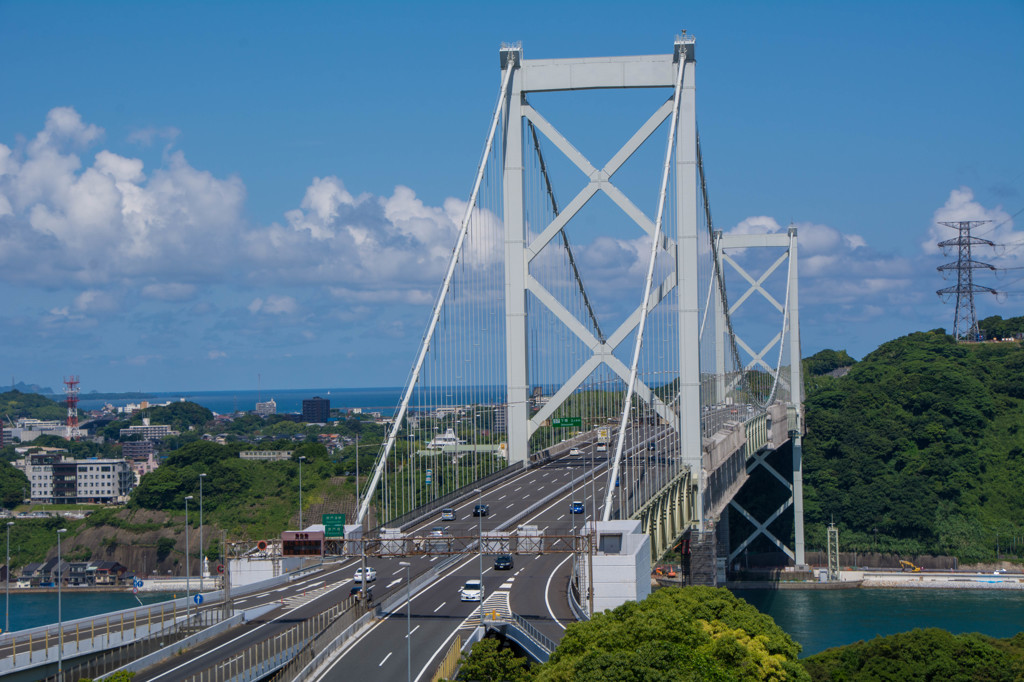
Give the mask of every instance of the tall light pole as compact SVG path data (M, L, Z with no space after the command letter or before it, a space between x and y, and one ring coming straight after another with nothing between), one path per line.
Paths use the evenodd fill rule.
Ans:
M299 466L299 521L300 519L299 530L304 530L302 499L302 462L306 460L306 456L301 456L298 458Z
M481 627L483 624L483 611L482 602L483 598L482 565L482 553L483 549L482 536L482 489L478 488L474 490L478 495L477 511L478 525L478 563L481 595L481 599L479 609L479 616Z
M400 561L399 565L405 568L407 581L407 672L407 682L411 682L412 679L411 674L411 599L410 562ZM364 578L364 586L365 584L365 576Z
M200 569L200 592L203 588L204 571L203 571L205 562L204 557L203 530L203 480L208 475L204 472L199 474L200 502L200 516L199 539Z
M9 589L10 579L10 527L14 525L14 521L10 522L7 522L6 535L7 540L6 545L6 596L5 623L4 632L10 632L9 617L9 597L10 593Z
M188 619L190 608L190 560L189 537L188 508L188 502L193 499L193 496L189 495L184 497L185 503L185 538L186 550L185 554L186 574L186 622Z
M63 639L62 616L62 594L61 590L62 576L62 570L61 535L67 532L66 528L57 530L58 554L57 575L58 597L58 661L57 682L63 682L63 672L62 668L63 658Z

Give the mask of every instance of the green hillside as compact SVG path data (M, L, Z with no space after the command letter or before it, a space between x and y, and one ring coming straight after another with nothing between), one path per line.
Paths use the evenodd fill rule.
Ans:
M31 393L24 393L18 390L11 390L0 394L0 416L6 423L8 419L15 421L19 418L24 417L46 420L64 420L67 415L67 408L56 402L39 394Z
M832 518L840 526L843 550L951 554L966 562L995 560L997 540L1004 557L1008 550L1023 556L1024 524L1024 346L1019 343L958 344L941 330L913 334L885 343L858 363L843 377L808 376L805 404L807 433L804 441L805 505L808 546L825 548L824 528ZM1023 318L1013 318L1001 326L1012 331Z

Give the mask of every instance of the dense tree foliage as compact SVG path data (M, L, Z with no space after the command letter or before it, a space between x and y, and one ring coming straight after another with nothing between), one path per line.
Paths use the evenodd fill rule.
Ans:
M23 472L8 462L0 462L0 507L9 509L21 503L28 488L28 480Z
M897 680L907 682L941 680L945 682L972 682L976 681L1009 682L1024 679L1024 631L1009 639L997 639L976 633L956 635L941 629L920 629L826 650L802 660L814 681L872 682L878 680Z
M177 512L184 509L185 495L194 495L193 508L197 508L199 496L199 473L207 473L203 486L204 510L208 520L234 533L247 533L254 537L278 533L286 527L288 520L298 509L298 456L306 456L302 473L304 492L310 492L335 473L335 465L329 458L325 447L318 444L304 444L295 449L292 461L274 462L249 461L239 458L239 448L205 441L197 441L174 451L159 468L145 476L130 498L129 507Z
M723 588L689 587L660 589L642 602L628 602L611 611L596 615L593 620L570 625L550 661L534 670L537 680L733 680L808 680L807 675L797 660L800 648L772 619Z
M855 364L856 361L844 350L839 350L825 349L803 360L804 374L811 376L820 376L842 367L849 367Z
M461 659L458 679L474 682L515 682L530 679L531 675L526 658L514 654L510 649L501 647L501 641L493 638L487 638L473 644L470 652Z
M67 408L63 405L41 395L33 393L24 393L17 390L0 393L0 417L6 422L8 418L15 421L19 418L26 417L47 420L63 420L67 414Z
M136 425L143 423L143 418L149 418L152 424L170 425L172 429L183 432L188 431L190 427L201 429L209 422L213 420L213 412L207 408L189 401L172 402L168 405L151 407L132 413L131 424Z
M1012 337L1017 334L1024 333L1024 316L1002 319L1001 316L992 316L979 321L979 328L987 339L998 339Z
M940 330L912 334L884 344L855 365L846 376L810 385L806 401L807 434L804 441L805 501L809 545L824 547L824 527L833 517L842 530L844 549L871 551L877 528L877 549L907 553L953 554L968 562L995 558L996 532L1004 538L1024 535L1024 349L1019 343L960 344Z

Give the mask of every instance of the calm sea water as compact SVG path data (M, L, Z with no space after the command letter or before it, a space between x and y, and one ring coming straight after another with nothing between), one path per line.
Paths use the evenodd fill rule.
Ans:
M140 593L138 602L132 593L114 593L76 592L70 588L63 592L61 599L62 618L66 621L127 609L139 605L139 601L146 605L173 599L175 595L168 593ZM10 618L11 632L58 622L58 595L54 593L34 593L29 591L12 589L10 596ZM4 599L4 593L0 593L0 604ZM4 621L0 620L0 629Z
M301 412L302 400L317 397L329 399L333 408L362 408L368 411L379 411L390 416L400 402L402 389L396 387L386 388L328 388L273 390L242 390L183 392L156 392L150 395L148 401L158 403L183 399L194 402L220 414L227 414L236 411L253 411L258 400L266 401L273 398L277 404L277 412ZM138 402L138 399L106 400L89 400L86 393L79 402L80 408L87 410L98 409L108 402L117 406Z
M1024 591L974 589L966 590L938 589L851 589L847 590L736 590L735 593L771 617L803 647L802 657L833 647L918 628L937 627L956 633L977 632L1000 638L1009 637L1024 629Z
M1003 590L939 590L852 589L848 590L738 590L734 592L771 617L803 647L802 657L833 647L918 628L937 627L957 633L978 632L1001 638L1009 637L1024 629L1024 592ZM57 620L57 595L11 591L11 631L53 623ZM77 593L69 591L64 593L62 601L63 617L68 620L124 609L139 605L133 595L125 593ZM174 598L170 593L143 593L138 596L144 604L156 603Z
M212 391L190 392L155 392L145 398L154 404L185 399L203 406L219 414L228 414L236 411L252 411L259 400L266 401L273 398L277 404L277 411L282 413L301 412L302 400L318 397L330 400L331 408L361 408L365 411L377 411L386 416L393 415L401 400L403 389L399 387L377 388L327 388L311 389ZM434 395L430 388L423 389L426 396L424 404L447 404L492 403L502 400L502 389L494 387L476 387L452 394ZM80 409L89 410L102 408L106 402L120 407L140 399L100 400L90 400L86 393L79 402ZM414 394L413 407L418 403L418 396Z

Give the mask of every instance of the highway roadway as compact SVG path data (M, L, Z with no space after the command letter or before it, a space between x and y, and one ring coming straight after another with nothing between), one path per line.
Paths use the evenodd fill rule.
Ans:
M326 565L323 570L293 583L267 592L234 600L235 609L250 609L277 604L278 608L221 636L214 638L191 650L187 662L178 657L140 672L135 678L138 682L165 681L183 679L231 660L237 653L254 644L272 638L284 630L327 609L348 597L355 571L360 565L359 558ZM545 467L528 470L484 492L483 502L490 505L490 515L480 518L472 516L473 508L478 502L476 496L456 506L457 521L442 523L436 515L409 530L411 535L426 535L431 528L442 526L452 536L477 536L478 525L484 530L491 530L534 501L580 474L584 463L582 457L566 457ZM398 565L400 561L409 561L413 580L445 557L434 556L367 557L367 566L377 570L377 580L372 584L374 600L378 602L405 584L405 568ZM476 554L454 566L458 577L452 589L453 599L458 600L457 588L471 575L478 573ZM493 558L485 557L485 569L493 564ZM472 572L465 568L467 562L472 565Z
M597 474L551 500L505 530L528 524L536 525L543 535L569 535L585 521L602 514L608 453L596 453L594 443L580 445L580 454L563 456L547 464L527 470L455 506L456 521L441 522L439 512L408 531L409 535L424 535L439 525L452 537L472 537L501 525L564 485L597 467ZM178 680L230 661L239 652L325 610L348 597L359 558L326 565L322 571L272 591L235 600L235 607L248 609L275 604L279 607L190 651L187 662L177 658L144 670L135 679L139 682ZM515 556L515 567L509 571L494 571L492 555L484 555L482 566L486 597L497 591L507 592L509 606L554 641L558 641L566 625L575 620L567 602L567 589L573 555L556 553ZM478 604L460 601L459 589L467 580L480 577L480 559L476 553L465 556L412 599L411 619L414 679L429 678L457 633L470 634L478 617ZM322 679L405 679L407 660L405 646L405 603L375 625L342 653ZM377 603L405 586L406 570L398 562L409 561L409 577L416 578L446 556L420 556L402 557L367 557L365 564L378 572L372 595ZM473 517L473 507L480 502L489 505L489 516ZM570 501L584 501L585 514L570 514ZM646 447L646 441L630 444L637 449Z
M469 636L479 619L478 603L460 601L459 589L467 580L480 578L480 555L474 554L463 558L431 585L413 597L407 623L406 601L362 635L338 657L319 679L326 680L406 680L408 664L406 633L407 626L412 632L412 680L429 679L456 635ZM566 595L572 554L550 554L514 555L515 566L506 572L493 569L493 555L484 555L482 563L485 598L496 593L507 593L510 609L530 619L547 636L558 641L565 625L575 620L568 606ZM568 456L532 470L486 493L482 501L490 506L490 517L484 517L483 529L493 528L552 490L567 483L590 467L590 452L576 456ZM599 472L594 485L560 494L516 525L535 525L546 535L568 535L586 519L592 518L593 494L597 495L598 513L601 508L604 476ZM454 536L476 528L478 518L471 515L476 498L457 508L458 519L446 527ZM381 560L376 558L379 581L402 575L404 569ZM569 513L571 500L585 501L588 513L575 515ZM432 520L427 526L442 525Z

